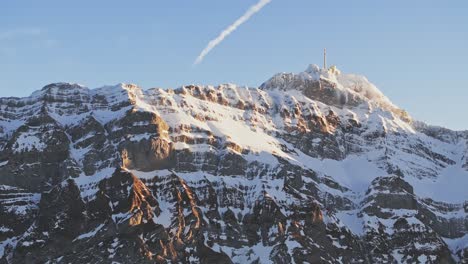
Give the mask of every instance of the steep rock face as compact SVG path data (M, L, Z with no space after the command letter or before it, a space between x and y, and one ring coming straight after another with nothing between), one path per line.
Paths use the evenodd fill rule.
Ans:
M131 112L123 118L108 125L108 128L111 132L110 136L117 145L122 158L123 166L130 169L137 168L143 171L148 171L164 169L173 167L173 160L174 152L172 144L168 139L168 125L158 116L152 113L138 112Z
M305 72L297 74L277 74L257 89L226 85L216 87L191 85L172 90L152 89L144 91L134 85L121 84L91 90L76 84L51 84L25 98L0 98L0 263L112 263L167 263L171 262L236 263L462 263L467 261L468 199L464 184L468 183L467 132L456 132L411 120L408 114L394 105L364 77L340 73L335 68L326 71L311 65Z
M17 128L11 137L3 150L2 154L5 164L0 169L3 176L1 181L5 184L38 191L47 188L46 186L54 185L59 183L68 177L72 176L76 176L80 173L74 169L74 161L70 159L69 152L69 140L63 128L52 118L42 110L37 115L26 119L24 124Z
M0 236L2 240L6 240L7 238L17 236L25 232L37 216L38 208L38 204L40 200L40 194L29 192L23 189L2 185L0 188L0 199L1 203L0 208L0 217L2 220L2 225L0 228Z
M369 241L373 241L371 244L373 248L386 253L392 253L375 260L380 262L393 260L411 262L415 262L419 261L424 262L449 263L453 261L450 252L445 245L443 241L432 228L433 221L427 221L428 217L424 209L423 205L420 205L414 195L412 187L400 177L396 176L380 177L373 181L362 203L364 204L361 213L364 219L368 220L364 223L365 231L365 235ZM391 257L387 260L385 256Z
M75 124L67 129L67 132L70 136L73 145L72 147L75 151L71 152L78 154L73 157L78 164L81 164L83 171L86 175L92 175L97 171L101 170L108 167L117 166L118 164L118 153L115 147L107 137L107 132L104 126L92 116L89 116L75 125Z

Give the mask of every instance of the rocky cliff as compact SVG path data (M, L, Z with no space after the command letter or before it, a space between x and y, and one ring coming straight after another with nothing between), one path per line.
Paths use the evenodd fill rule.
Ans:
M134 85L123 84L92 89L75 84L61 83L51 84L25 98L0 98L0 263L422 263L468 263L468 251L468 132L457 132L416 122L404 111L397 107L364 77L311 66L299 74L277 74L258 88L239 87L235 85L205 86L190 85L173 90L154 89L144 90Z

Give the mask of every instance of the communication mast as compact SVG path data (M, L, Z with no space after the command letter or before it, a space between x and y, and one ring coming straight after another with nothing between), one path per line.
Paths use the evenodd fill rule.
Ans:
M323 69L326 70L327 70L326 59L326 48L324 48L324 54Z

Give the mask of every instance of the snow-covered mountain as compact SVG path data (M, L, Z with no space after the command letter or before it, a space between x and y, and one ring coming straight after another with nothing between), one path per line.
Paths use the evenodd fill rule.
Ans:
M324 70L312 65L299 74L285 73L277 74L258 88L241 87L230 84L215 87L191 85L172 90L154 89L144 90L134 85L123 84L90 89L77 84L61 83L50 84L26 98L0 98L0 263L181 263L464 263L468 262L468 132L458 132L417 122L395 105L363 76L342 73L335 68Z

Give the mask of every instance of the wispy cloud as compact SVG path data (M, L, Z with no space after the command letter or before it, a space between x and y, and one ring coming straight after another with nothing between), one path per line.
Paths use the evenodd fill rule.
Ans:
M241 25L250 19L254 14L258 12L266 5L272 1L270 0L260 0L258 3L252 6L248 9L244 15L243 15L219 34L215 39L211 40L205 48L195 60L194 65L201 63L206 55L214 48L218 45L229 35L233 32Z
M30 28L19 28L0 31L0 55L11 56L15 55L19 49L29 48L33 47L40 48L50 48L56 46L58 42L54 39L50 38L45 30L38 28L32 27Z
M10 41L21 38L28 37L37 37L42 35L46 32L38 28L21 28L19 29L15 29L3 31L0 32L0 41Z

